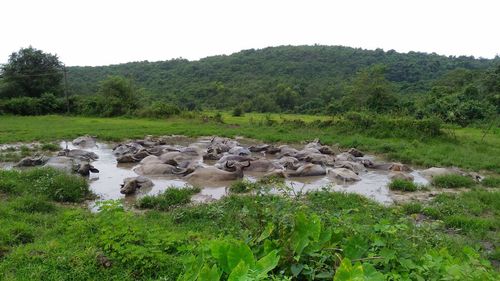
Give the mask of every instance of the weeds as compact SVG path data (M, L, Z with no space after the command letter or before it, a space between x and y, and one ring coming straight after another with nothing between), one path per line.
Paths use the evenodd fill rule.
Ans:
M491 176L487 176L489 177L485 177L481 182L481 185L486 186L484 187L496 188L500 187L500 177Z
M236 181L232 183L229 187L229 191L235 193L247 193L254 190L258 190L259 186L258 184L251 182L247 180L239 180L241 181Z
M138 208L143 209L153 209L166 211L179 206L187 204L191 201L191 195L198 193L202 190L198 187L194 187L178 188L172 187L159 194L155 196L145 196L139 199L136 204Z
M410 191L415 191L420 188L412 181L405 180L399 179L393 179L389 185L389 187L391 190Z
M87 181L83 178L75 175L71 175L64 172L49 168L38 168L22 171L0 171L0 191L9 194L34 194L46 196L54 201L63 202L81 202L91 196L91 193Z
M475 183L473 179L469 177L459 175L451 174L446 174L448 175L443 175L434 177L432 180L432 185L442 188L469 188L475 185Z

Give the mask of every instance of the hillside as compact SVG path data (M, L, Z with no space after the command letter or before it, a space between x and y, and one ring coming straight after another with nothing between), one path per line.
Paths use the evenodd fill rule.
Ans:
M208 57L197 61L190 61L183 59L155 62L134 62L116 65L93 67L70 67L68 77L71 94L91 94L97 91L100 81L111 75L121 75L132 79L136 87L141 88L154 97L186 105L193 104L222 108L243 104L255 103L256 96L265 101L269 96L289 87L298 94L300 100L324 104L333 98L342 96L356 73L360 70L376 64L385 64L385 76L388 81L393 83L396 92L405 93L420 93L428 91L434 81L452 70L462 68L474 71L488 69L500 61L498 57L492 60L469 57L451 57L416 52L400 53L393 51L367 50L338 46L283 46L254 50L246 50L230 55ZM259 110L266 111L266 107Z

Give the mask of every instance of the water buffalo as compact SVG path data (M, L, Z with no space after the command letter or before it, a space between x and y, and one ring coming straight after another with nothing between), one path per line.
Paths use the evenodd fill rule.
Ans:
M401 163L373 163L373 165L369 168L380 170L405 172L412 171L412 169L406 165L405 165Z
M152 175L156 176L167 175L172 175L177 174L183 172L183 170L175 166L169 164L159 163L146 163L148 164L141 165L133 169L137 174L142 175Z
M245 171L250 172L258 172L265 173L270 172L276 170L280 170L284 169L284 167L275 162L265 159L256 159L258 160L250 161L251 165L245 169ZM233 168L230 170L234 170L234 166ZM227 170L227 166L226 169L224 170Z
M338 161L334 163L334 168L345 168L350 170L358 174L362 172L366 172L367 170L363 164L359 162L345 161Z
M250 155L251 153L251 151L247 148L240 146L236 146L232 148L228 151L229 154L236 155L244 156L245 155Z
M140 164L154 164L152 163L158 164L162 163L162 162L159 157L152 155L151 155L144 158L140 161Z
M318 153L313 153L309 154L303 158L304 161L315 164L327 165L331 166L334 165L335 160L332 156L324 154Z
M72 143L74 145L79 147L86 148L95 147L96 145L96 139L95 137L86 135L86 136L79 137L73 140Z
M70 149L65 149L65 150L58 152L58 156L65 156L73 158L77 158L81 160L92 161L97 160L99 157L96 153L89 151L79 149L75 149L69 150Z
M350 170L345 168L335 168L333 169L329 169L328 174L336 179L344 181L358 181L362 179L357 175L357 174Z
M347 153L348 153L354 156L355 157L363 157L364 155L365 154L355 148L350 148Z
M204 167L196 169L195 171L185 177L189 181L204 183L214 182L229 181L238 179L243 178L243 170L251 165L250 161L248 161L247 164L236 162L230 165L227 161L225 165L230 170L233 166L235 171L227 171L219 169L215 167Z
M121 184L120 194L121 193L127 195L134 194L138 189L142 188L146 188L150 187L154 185L152 181L151 180L147 178L142 176L138 176L138 177L125 178L123 184Z
M284 167L288 169L296 170L300 167L298 166L299 160L294 157L288 156L283 156L285 157L281 157L278 161L277 159L277 163Z
M414 179L414 177L410 174L405 173L401 172L391 172L388 177L392 180L400 180L413 181Z
M46 163L49 159L48 157L41 155L43 156L27 157L26 157L20 160L15 166L16 167L29 167L42 165Z
M294 177L316 176L318 176L326 175L326 170L323 166L309 163L299 167L296 171L290 172L288 174L289 176Z
M83 176L89 176L90 172L95 173L99 173L99 170L94 167L88 162L82 161L78 159L65 156L57 156L49 159L43 167L50 167L61 170L71 173L75 172Z

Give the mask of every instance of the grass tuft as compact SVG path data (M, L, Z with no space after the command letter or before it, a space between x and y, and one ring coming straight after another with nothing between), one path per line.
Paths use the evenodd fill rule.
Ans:
M481 182L482 185L486 187L496 188L500 187L500 177L491 176L487 176L489 177L484 178Z
M240 180L242 181L237 181L232 183L229 187L229 191L235 193L245 193L258 189L259 185L256 183L251 182L247 180Z
M72 175L65 172L49 168L38 168L21 171L12 170L8 171L0 171L0 192L8 194L34 194L43 195L55 201L62 202L81 202L91 197L91 192L86 179L76 175Z
M178 188L172 187L159 194L155 196L145 196L141 198L137 201L136 206L141 209L154 209L158 210L165 211L169 210L175 207L187 204L191 201L191 195L198 193L202 190L197 187L182 188Z
M399 179L395 179L389 184L389 188L392 190L409 191L416 191L418 188L418 186L414 183L411 181Z
M432 180L432 184L437 187L444 188L458 188L462 187L469 188L475 185L475 183L473 179L469 177L458 175L453 174L449 174L447 175L443 175L434 177Z

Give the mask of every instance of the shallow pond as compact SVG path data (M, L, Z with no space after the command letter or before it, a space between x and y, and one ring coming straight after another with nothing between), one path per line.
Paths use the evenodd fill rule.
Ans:
M91 174L90 179L90 186L93 192L99 196L97 201L113 199L123 199L127 205L131 205L139 197L149 194L156 194L168 188L181 188L189 184L182 177L174 176L148 177L154 182L154 187L138 190L137 195L130 195L126 196L120 193L120 184L122 184L124 178L138 176L132 169L137 165L133 164L118 164L115 157L112 152L113 144L105 143L97 143L96 147L83 149L96 153L99 157L92 165L101 171L97 174ZM389 190L388 185L390 181L387 171L369 170L368 172L360 174L362 180L357 182L351 183L340 182L327 176L311 177L288 178L285 182L289 189L298 192L304 192L321 189L326 187L333 191L357 193L368 197L383 204L390 204L394 202L393 197L393 192ZM203 202L219 199L227 194L226 188L231 182L208 183L204 186L199 194L193 196L193 201L198 202ZM428 181L420 175L418 171L413 171L414 181L420 184L428 184ZM264 174L254 173L247 173L244 177L250 181L255 181ZM174 144L187 145L194 139L180 138L171 141L176 143ZM60 147L72 149L78 148L68 143L62 142ZM197 139L196 144L202 147L204 143L208 143L207 139ZM243 144L248 144L252 142L239 139L238 141ZM205 166L212 165L214 161L204 161ZM92 202L90 207L95 206L95 202Z

